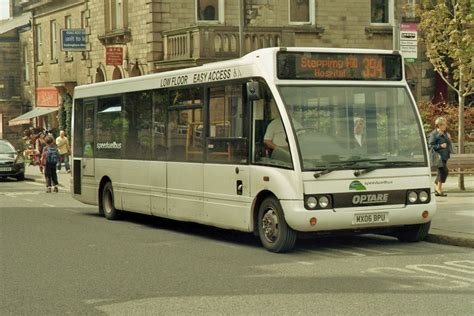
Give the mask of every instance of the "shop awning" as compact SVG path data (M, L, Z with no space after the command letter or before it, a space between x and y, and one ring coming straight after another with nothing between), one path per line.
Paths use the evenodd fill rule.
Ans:
M38 117L41 116L46 115L53 112L58 111L58 107L37 107L32 110L17 117L9 121L9 126L13 126L25 124L30 124L32 118Z
M5 20L0 21L0 34L3 34L14 29L26 26L26 25L30 25L31 18L32 16L30 12L28 12L19 16Z

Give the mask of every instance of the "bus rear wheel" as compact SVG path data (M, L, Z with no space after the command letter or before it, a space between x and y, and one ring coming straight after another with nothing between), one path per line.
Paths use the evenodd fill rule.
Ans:
M111 183L112 182L107 182L104 186L102 192L101 198L102 198L101 204L101 208L98 213L103 213L107 219L111 220L115 220L119 219L120 215L120 211L115 208L114 198L113 187Z
M278 200L272 196L264 200L260 206L258 216L258 233L263 246L268 250L272 252L277 252L277 253L290 251L295 244L297 235L295 231L289 227L285 220L282 208Z
M431 222L426 222L428 223L413 225L403 230L398 232L396 236L400 241L405 242L416 242L424 240L427 236L430 228Z

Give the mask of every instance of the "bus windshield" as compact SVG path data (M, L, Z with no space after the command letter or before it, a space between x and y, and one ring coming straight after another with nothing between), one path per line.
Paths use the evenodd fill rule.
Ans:
M303 171L349 169L358 163L371 164L377 168L404 167L417 167L428 166L424 153L424 143L422 130L408 92L404 87L376 86L279 86L282 98L293 125L294 131L301 156Z

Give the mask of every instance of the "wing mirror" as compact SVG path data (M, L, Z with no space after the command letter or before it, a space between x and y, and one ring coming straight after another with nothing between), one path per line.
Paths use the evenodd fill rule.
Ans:
M247 97L248 101L253 101L260 100L261 98L260 85L258 81L250 81L246 83Z

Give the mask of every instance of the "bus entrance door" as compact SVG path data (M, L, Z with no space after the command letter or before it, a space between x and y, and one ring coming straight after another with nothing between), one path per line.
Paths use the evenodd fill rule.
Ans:
M221 227L225 227L240 230L247 230L249 226L249 210L251 205L250 192L250 182L249 167L245 165L206 164L204 167L204 208L205 218L211 224L217 224Z
M94 177L95 173L94 158L94 135L95 129L94 125L95 117L94 119L95 109L95 100L85 101L83 109L84 109L83 116L84 114L84 135L83 146L82 171L82 175L88 177Z

